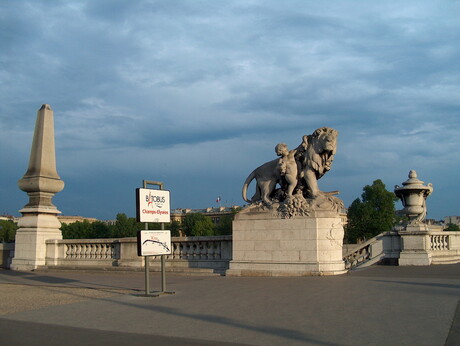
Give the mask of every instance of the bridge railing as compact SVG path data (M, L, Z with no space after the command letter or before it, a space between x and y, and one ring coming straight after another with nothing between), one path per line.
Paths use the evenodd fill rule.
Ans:
M401 250L401 239L396 231L382 233L357 246L353 249L344 255L343 260L344 260L346 269L352 269L359 266L363 267L377 263L384 259L397 259Z
M429 249L431 256L431 263L435 264L439 264L456 263L460 261L460 232L432 231L429 234Z
M59 267L141 267L145 264L143 258L137 255L137 238L121 238L119 239L76 239L50 240L46 241L47 251L46 265ZM232 256L232 236L210 236L208 237L171 237L172 253L167 256L167 266L197 268L227 269ZM157 256L152 256L153 261Z

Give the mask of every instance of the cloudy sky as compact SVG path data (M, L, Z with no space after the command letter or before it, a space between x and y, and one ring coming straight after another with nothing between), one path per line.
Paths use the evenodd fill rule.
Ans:
M283 141L292 149L301 142L302 135L311 133L318 127L327 126L339 130L338 152L331 171L319 181L323 191L339 190L346 206L362 194L362 187L382 178L389 191L406 180L409 170L415 169L422 181L434 183L434 192L428 199L428 217L440 219L448 215L460 215L460 38L460 1L134 1L116 0L80 1L0 0L0 213L18 214L29 198L16 185L27 169L37 109L46 102L54 109L58 173L67 185L53 200L63 214L112 219L120 212L135 216L135 187L141 187L143 179L163 181L171 192L172 208L196 208L215 207L217 195L222 197L222 205L242 205L241 188L246 177L254 168L275 157L274 146Z

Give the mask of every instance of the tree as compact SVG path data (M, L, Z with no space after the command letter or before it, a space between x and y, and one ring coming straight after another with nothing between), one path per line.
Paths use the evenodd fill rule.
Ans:
M185 217L183 223L183 230L186 236L210 236L215 234L215 227L211 219L208 217L199 213L188 213Z
M61 228L63 239L84 239L88 238L90 224L86 219L82 222L78 221L73 223L67 224L63 224L62 223Z
M216 228L216 233L219 235L231 235L232 233L232 222L234 218L234 215L224 215L220 217L220 221L217 227Z
M452 223L448 223L446 229L445 227L444 231L460 231L460 227L457 225Z
M179 230L181 229L181 225L179 221L175 220L174 220L169 224L169 228L171 232L171 236L174 237L180 236L180 234Z
M103 222L101 221L96 221L91 223L86 220L82 222L78 221L70 224L62 224L61 228L63 239L87 239L108 238L112 237L112 228Z
M365 240L373 237L383 232L390 231L394 226L396 221L394 204L397 199L393 192L387 191L383 182L379 179L374 181L371 186L367 185L363 188L362 201L358 198L352 202L348 210L348 222L346 228L346 239L350 242L355 242L358 240Z
M17 224L10 220L0 220L0 242L14 242L15 238L15 233L18 228Z
M219 235L231 235L232 233L232 223L234 219L236 214L243 208L240 207L232 209L232 213L228 215L223 215L220 220L220 222L216 229L216 233Z
M117 238L130 237L137 237L137 231L144 229L144 224L137 222L135 218L129 218L123 213L118 213L116 217L116 222L114 228L113 236Z

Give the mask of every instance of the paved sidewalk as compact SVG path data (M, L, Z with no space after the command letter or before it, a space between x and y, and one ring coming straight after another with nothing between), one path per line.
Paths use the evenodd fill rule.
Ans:
M445 345L460 345L460 264L424 267L407 267L375 266L345 275L328 277L278 278L248 278L205 276L181 276L167 273L167 290L176 291L175 295L165 295L158 298L144 297L144 272L119 272L47 271L19 272L0 270L0 345L153 345L218 345L233 344L268 345ZM160 285L159 273L151 273L151 289L158 289Z

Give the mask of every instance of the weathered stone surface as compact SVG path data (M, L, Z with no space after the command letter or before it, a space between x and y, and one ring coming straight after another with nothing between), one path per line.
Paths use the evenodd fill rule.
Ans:
M275 215L252 211L245 213L238 213L233 224L233 257L226 275L235 276L292 276L331 275L342 274L346 272L342 256L342 248L344 232L340 215L329 212L317 212L315 216L281 219Z
M56 216L59 212L52 202L52 197L64 188L64 183L57 173L56 168L54 134L54 116L50 106L45 104L38 110L28 168L23 178L18 181L18 186L29 195L29 202L20 211L23 215L18 224L19 228L16 233L15 244L15 255L12 261L11 270L31 270L46 263L46 239L62 239L60 228L61 224Z
M339 212L344 208L343 202L335 196L339 191L327 192L320 191L317 181L330 169L336 152L338 131L327 127L318 128L312 135L303 136L301 144L295 149L289 151L285 143L279 143L275 148L275 152L280 158L268 162L255 169L248 177L243 185L242 194L243 199L251 204L252 208L284 218L310 216L312 212L320 210ZM250 183L256 179L256 190L254 195L250 200L247 196L247 190Z

